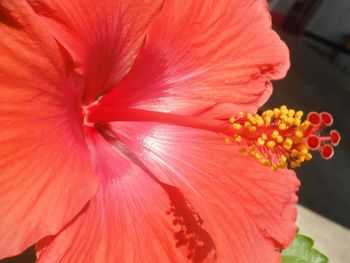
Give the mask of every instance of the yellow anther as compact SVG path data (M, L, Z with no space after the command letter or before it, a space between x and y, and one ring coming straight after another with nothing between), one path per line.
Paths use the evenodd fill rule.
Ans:
M267 110L263 112L262 115L264 117L272 117L273 115L273 111L271 110Z
M292 161L291 164L291 168L296 168L300 166L300 163L297 159L296 161Z
M242 141L242 137L238 135L236 136L234 137L236 138L234 138L236 142L241 142Z
M283 162L285 163L279 163L278 167L281 168L286 168L287 166L287 162Z
M255 156L256 152L256 151L252 149L249 151L249 155L254 156Z
M288 110L288 114L291 118L292 117L295 115L295 110L291 109Z
M300 126L301 122L301 120L296 118L294 118L293 125L294 125L298 127Z
M257 120L256 124L257 122L257 126L261 127L262 126L264 125L264 120L260 117L256 118Z
M285 139L285 140L283 144L283 148L287 150L291 149L292 145L293 145L293 141L289 138Z
M290 150L292 146L292 145L284 143L283 146L284 149L286 150Z
M269 139L268 138L266 134L264 133L262 133L261 138L265 140Z
M304 129L308 128L311 124L309 121L304 121L301 125L302 128Z
M244 123L244 127L248 128L251 127L251 123L248 121L247 121Z
M262 146L265 144L265 140L263 138L260 137L257 139L257 143Z
M233 117L232 116L229 120L232 125L235 121L235 118Z
M255 132L257 128L255 127L257 126L253 126L249 128L250 133L251 132Z
M233 129L238 130L240 130L242 126L240 124L236 123L233 124Z
M275 118L279 117L281 113L280 109L276 108L275 109L274 107L273 112Z
M307 153L305 157L307 161L308 161L312 159L312 155L309 153Z
M287 122L288 118L289 117L285 114L283 114L280 116L280 120L283 122Z
M250 150L257 151L257 147L254 145L253 144L250 148Z
M265 166L270 166L271 164L271 162L269 160L265 159L261 159L260 162L262 164Z
M225 143L227 144L231 144L232 142L230 138L225 138Z
M269 149L273 149L276 145L277 144L273 141L268 141L266 144L266 145Z
M284 155L281 155L280 158L280 162L285 163L286 163L287 159L288 158Z
M284 105L283 104L280 108L281 113L284 114L288 114L288 108Z
M301 119L303 115L303 111L297 111L295 115L295 118Z
M305 161L306 157L304 156L300 156L298 159L300 162L301 163Z
M257 119L254 117L252 117L248 120L250 120L252 124L257 124Z
M291 157L294 158L298 157L299 153L297 150L293 149L291 152Z
M283 137L280 135L279 134L276 138L276 140L278 143L282 143L283 141Z
M241 117L241 119L244 115L244 113L243 112L239 112L239 117Z
M264 156L262 153L258 152L255 154L255 157L258 159L262 159Z
M292 117L288 117L287 122L289 125L293 125L294 121L294 118Z
M309 154L308 153L308 149L305 147L304 147L300 150L300 154L305 155Z
M295 136L299 138L302 138L304 135L302 131L298 130L296 131L295 132Z
M276 139L278 137L279 133L277 130L274 130L271 135L272 138Z
M279 127L280 131L281 129L282 131L287 129L287 127L285 123L280 123L278 127Z
M272 117L267 116L265 117L264 118L265 124L268 125L270 124L272 119L270 118Z

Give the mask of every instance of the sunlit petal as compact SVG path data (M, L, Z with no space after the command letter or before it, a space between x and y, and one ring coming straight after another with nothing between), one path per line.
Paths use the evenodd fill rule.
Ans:
M61 48L43 27L32 10L25 1L0 1L0 84L0 123L1 127L0 138L0 221L0 258L19 253L46 235L55 233L77 214L96 191L97 184L90 158L81 127L82 119L77 98L82 92L80 82L71 75L72 68L65 61Z

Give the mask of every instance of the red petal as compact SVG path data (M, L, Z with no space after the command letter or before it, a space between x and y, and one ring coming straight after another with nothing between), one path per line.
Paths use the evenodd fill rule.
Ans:
M285 45L271 29L271 24L265 1L250 0L246 1L201 1L174 0L166 2L160 16L155 19L147 38L145 45L138 57L133 68L121 84L102 100L102 103L130 107L139 107L164 111L189 112L196 112L219 102L230 102L236 105L249 104L256 108L264 102L270 96L271 90L268 80L283 77L289 65L288 51Z
M153 127L136 124L131 128L119 122L118 130L131 149L138 153L138 158L147 165L145 169L140 169L128 154L117 152L118 147L113 148L99 138L94 141L99 174L104 178L104 184L85 212L55 238L44 240L38 244L39 262L73 262L188 262L186 251L191 250L193 255L204 256L207 261L211 261L216 250L218 262L279 262L279 249L288 245L294 237L296 212L294 205L297 199L295 193L299 184L293 172L287 171L273 172L252 159L239 156L237 147L225 145L217 136L187 129L164 126ZM164 213L169 207L169 199L164 193L161 181L177 186L189 201L199 222L203 219L201 234L197 234L198 224L187 224L185 229L194 235L182 236L174 233L179 230L179 225L170 224L171 216ZM197 242L202 236L205 253L186 246ZM183 215L184 209L178 209L179 220L191 218L191 215ZM149 168L157 178L153 179L144 172ZM141 136L147 131L151 136Z
M60 48L55 41L42 26L36 15L25 1L0 1L0 87L0 146L0 258L17 254L44 236L55 233L79 212L96 190L97 183L81 127L82 120L77 97L81 93L78 86L68 75L71 69L65 65Z
M294 206L297 200L295 193L298 189L299 183L293 171L283 170L276 172L260 164L254 159L238 154L240 146L226 145L221 137L215 134L172 126L162 125L154 127L144 125L122 126L119 122L118 131L125 137L122 137L132 149L141 156L145 156L145 163L161 181L173 184L180 188L204 220L204 225L212 237L216 246L219 262L279 262L279 255L278 250L285 247L291 243L295 234L295 227L296 211Z
M181 250L176 248L174 236L175 228L172 222L172 218L165 213L170 207L169 199L159 184L115 148L98 135L91 133L94 138L93 144L96 155L96 168L102 179L102 184L97 194L90 202L85 211L78 218L55 237L47 238L38 243L37 247L38 257L38 262L83 263L98 262L186 262L186 256Z
M134 61L134 57L143 43L146 31L149 23L162 4L163 0L106 0L102 1L88 0L72 0L68 1L54 0L29 0L36 12L41 15L51 32L59 42L63 44L69 51L78 65L78 70L85 76L87 87L85 93L85 100L90 101L94 100L105 92L119 81L129 70Z

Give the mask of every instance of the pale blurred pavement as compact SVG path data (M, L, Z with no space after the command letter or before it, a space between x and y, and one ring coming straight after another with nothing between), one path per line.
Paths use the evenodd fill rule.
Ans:
M319 215L304 207L299 205L298 208L298 215L297 224L299 228L299 233L311 237L314 241L314 248L315 248L324 254L329 258L329 263L350 263L350 230L326 218Z

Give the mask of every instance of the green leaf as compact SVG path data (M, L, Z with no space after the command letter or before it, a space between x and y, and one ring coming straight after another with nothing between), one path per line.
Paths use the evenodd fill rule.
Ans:
M314 241L310 238L306 236L297 233L296 237L291 245L287 248L283 250L281 254L282 258L281 263L328 263L328 258L317 250L313 248Z

